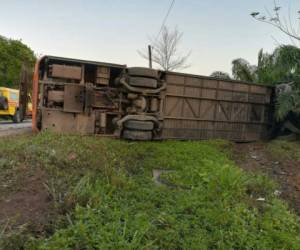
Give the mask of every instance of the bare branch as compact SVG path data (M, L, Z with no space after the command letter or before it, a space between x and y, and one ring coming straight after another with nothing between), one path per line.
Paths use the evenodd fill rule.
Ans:
M159 39L149 39L152 45L152 61L157 64L161 68L166 71L172 71L178 69L184 69L190 66L186 63L191 53L191 52L182 55L178 51L178 47L181 41L183 35L176 27L172 30L163 25ZM146 52L138 51L139 55L143 58L148 60L148 55Z
M250 15L256 20L265 23L269 24L278 29L285 34L290 38L292 43L295 44L293 40L300 41L300 17L298 18L299 20L299 27L294 26L292 20L291 7L289 4L288 17L288 22L286 17L282 17L280 14L282 7L277 4L276 0L274 0L273 5L273 15L266 7L265 10L267 16L262 14L259 12L252 12ZM300 15L300 10L296 12Z

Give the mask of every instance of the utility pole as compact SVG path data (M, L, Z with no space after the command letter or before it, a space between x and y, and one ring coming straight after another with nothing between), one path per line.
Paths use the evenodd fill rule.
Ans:
M152 49L151 45L148 45L148 52L149 64L149 68L152 68Z

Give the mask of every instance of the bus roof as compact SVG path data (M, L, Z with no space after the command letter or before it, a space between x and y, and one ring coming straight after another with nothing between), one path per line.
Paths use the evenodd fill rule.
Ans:
M0 87L0 90L4 91L15 92L16 93L20 91L17 89L13 89L5 87Z

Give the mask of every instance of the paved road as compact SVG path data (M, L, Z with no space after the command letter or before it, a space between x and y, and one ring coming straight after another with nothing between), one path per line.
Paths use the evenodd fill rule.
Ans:
M0 136L6 136L10 135L21 134L31 132L31 120L26 120L21 123L16 124L10 121L0 121Z

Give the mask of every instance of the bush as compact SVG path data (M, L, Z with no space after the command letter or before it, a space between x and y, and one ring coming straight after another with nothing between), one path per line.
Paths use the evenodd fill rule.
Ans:
M19 88L22 65L26 65L28 67L33 69L34 64L36 59L34 53L29 47L22 43L22 41L18 40L7 39L1 36L0 37L0 82L1 86L13 88Z

